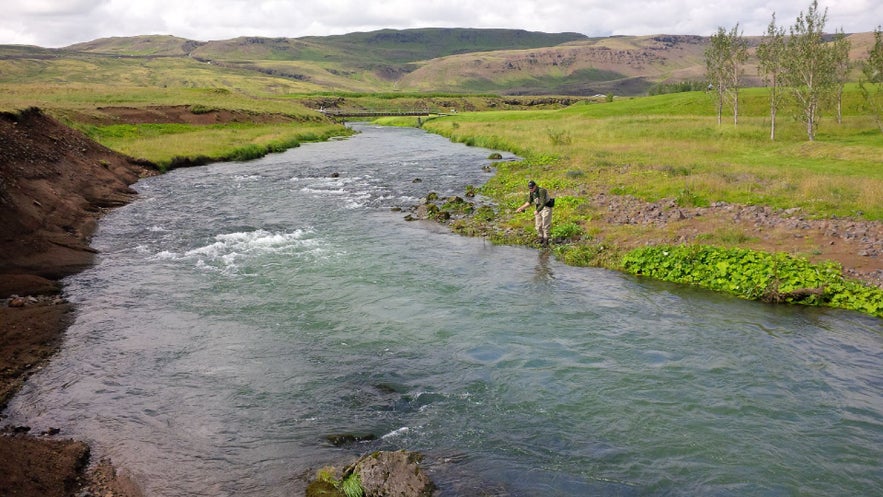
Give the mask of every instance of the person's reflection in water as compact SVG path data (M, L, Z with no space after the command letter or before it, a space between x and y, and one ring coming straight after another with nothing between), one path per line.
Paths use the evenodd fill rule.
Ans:
M554 275L549 265L551 250L540 250L539 252L537 265L535 267L535 272L533 278L534 282L544 282L554 280Z

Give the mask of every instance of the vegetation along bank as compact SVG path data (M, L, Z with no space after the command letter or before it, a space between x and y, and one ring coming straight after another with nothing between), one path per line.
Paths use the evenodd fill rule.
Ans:
M562 110L512 113L485 113L442 117L422 123L424 128L463 143L517 153L524 161L497 163L495 176L477 192L493 200L493 208L478 208L470 218L450 220L453 230L507 244L533 244L532 217L513 212L524 200L526 182L532 178L553 192L556 202L552 234L554 255L568 264L606 267L664 280L696 285L754 300L835 306L883 317L883 167L883 140L868 117L855 114L808 144L797 122L781 127L779 140L769 141L764 118L751 113L764 108L766 93L763 89L745 90L740 125L717 126L709 97L702 92L681 93L640 99L577 105ZM847 89L846 99L858 98L856 88ZM387 119L388 124L408 124L402 119Z

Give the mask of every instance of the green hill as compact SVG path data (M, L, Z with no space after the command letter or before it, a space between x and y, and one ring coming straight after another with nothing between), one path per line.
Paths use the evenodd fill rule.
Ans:
M144 36L105 38L69 46L64 49L65 51L115 55L122 56L185 56L203 43L167 35L148 35Z
M218 87L262 94L329 91L371 93L396 91L515 95L578 95L613 94L627 96L645 94L654 84L704 80L704 54L709 38L683 35L628 36L592 38L576 33L546 33L500 29L431 28L402 30L383 30L322 37L282 38L246 37L204 42L163 35L105 38L58 49L0 44L0 84L66 84L125 85L155 87ZM868 33L850 35L853 58L863 58L874 38ZM746 85L758 83L751 60L746 68ZM747 38L755 46L761 38Z
M697 36L645 36L641 37L616 37L580 40L552 47L524 50L502 50L464 55L456 55L429 61L405 76L399 83L400 88L424 91L482 91L515 94L536 94L591 95L601 93L611 93L631 95L641 93L657 82L672 79L678 80L703 79L705 39Z

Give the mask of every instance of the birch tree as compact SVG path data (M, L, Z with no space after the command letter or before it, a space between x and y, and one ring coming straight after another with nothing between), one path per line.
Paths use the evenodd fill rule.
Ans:
M790 29L790 35L787 41L783 66L785 67L784 78L799 108L798 118L806 127L808 139L814 141L822 104L830 93L835 80L833 49L825 43L823 32L827 18L827 8L823 12L819 12L817 0L813 0L806 13L801 12L796 22Z
M836 35L835 39L831 44L831 53L834 72L834 92L833 96L836 109L837 119L838 124L842 124L842 100L844 88L849 76L851 65L849 55L851 44L844 32L841 29Z
M738 92L741 78L743 71L742 67L747 57L747 45L737 24L728 33L723 27L719 27L717 33L711 37L710 43L705 52L706 64L706 75L715 92L718 124L722 124L722 112L725 103L733 103L734 123L738 123Z
M759 61L759 69L765 84L769 87L770 120L770 139L775 141L777 112L781 104L782 96L780 89L783 68L785 45L785 29L776 25L775 13L773 13L772 18L762 41L756 50Z

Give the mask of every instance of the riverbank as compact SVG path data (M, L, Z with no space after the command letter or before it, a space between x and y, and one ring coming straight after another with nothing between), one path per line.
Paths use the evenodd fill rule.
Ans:
M99 219L106 210L128 203L136 193L128 187L142 177L157 173L149 164L133 160L104 147L34 108L14 114L0 113L0 229L0 303L1 342L0 361L4 366L0 376L0 407L4 407L31 374L39 370L60 347L65 330L73 317L74 308L60 297L62 278L82 270L94 262L95 252L88 244ZM0 495L39 496L47 497L73 495L83 489L102 496L139 497L137 487L114 470L110 461L101 461L90 466L90 449L84 442L67 439L63 426L38 434L30 433L28 427L5 426L0 442Z
M718 290L748 299L839 307L883 317L883 227L880 198L879 138L855 131L870 124L860 116L851 117L851 125L829 130L824 142L807 144L791 127L775 142L769 141L761 118L747 118L736 128L714 127L698 107L701 96L692 94L591 105L579 105L557 112L463 114L422 122L423 129L465 144L515 153L525 160L498 163L493 177L479 191L499 208L471 220L452 222L456 232L488 238L498 244L533 244L532 217L513 213L524 200L527 180L535 180L557 198L552 231L554 254L568 265L605 267ZM714 251L719 265L710 279L693 270L692 251L672 260L673 247L685 246ZM753 250L764 262L745 267L738 254ZM759 112L762 95L753 92L749 108ZM403 119L385 119L383 124L409 126L416 124ZM655 247L660 258L646 258L647 247ZM776 258L793 263L794 271L772 261ZM715 283L737 280L741 282L727 287Z

